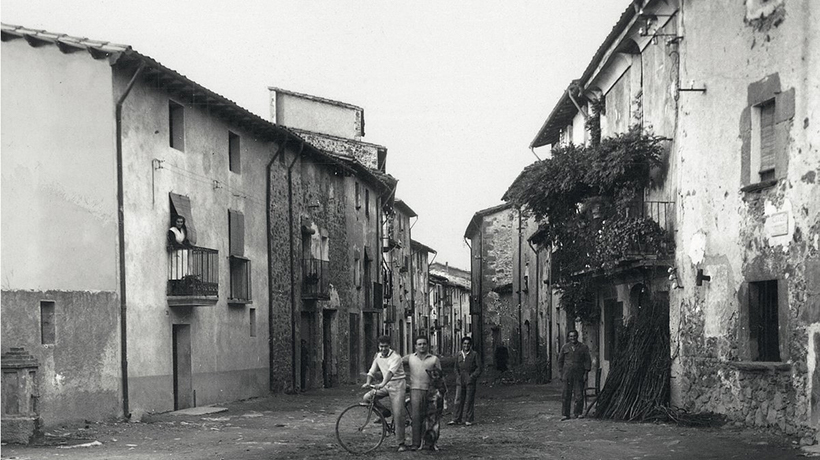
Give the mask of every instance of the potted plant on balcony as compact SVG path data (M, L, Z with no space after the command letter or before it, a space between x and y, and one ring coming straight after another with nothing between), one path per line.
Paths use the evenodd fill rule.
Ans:
M305 276L304 280L306 284L318 284L320 278L318 273L316 272L308 272Z

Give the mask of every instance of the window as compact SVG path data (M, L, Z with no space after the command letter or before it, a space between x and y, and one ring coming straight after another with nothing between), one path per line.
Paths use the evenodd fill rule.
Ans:
M769 180L775 178L775 101L772 99L760 105L755 108L758 130L753 134L757 138L758 146L756 154L759 164L759 177L760 181Z
M249 311L249 319L250 333L250 337L255 337L257 336L256 327L256 309L254 308L250 308Z
M236 134L229 131L228 136L229 169L232 172L239 174L241 171L240 142L240 137Z
M251 260L238 256L230 256L230 285L229 302L236 303L250 303L252 299L251 278Z
M369 218L370 216L370 201L369 190L365 188L365 205L364 203L365 209L365 216Z
M244 217L241 212L233 210L228 210L229 230L229 254L232 256L244 256Z
M244 257L244 216L240 211L228 210L229 232L230 286L229 301L247 303L251 301L251 261Z
M749 283L749 338L750 358L754 361L781 361L779 347L778 283L776 279L766 281L754 282Z
M788 153L790 140L789 131L792 125L795 113L795 88L782 89L779 74L774 73L749 84L747 90L747 98L748 104L741 113L741 175L742 191L754 192L773 185L779 180L785 178L788 167L789 157Z
M184 151L184 106L173 101L169 101L169 129L170 147L174 148L181 151Z
M354 259L354 284L356 288L361 288L362 283L361 274L362 269L361 264L361 259L357 254Z
M41 339L41 344L54 344L56 336L55 313L55 301L41 301L40 304Z
M775 99L769 99L751 108L751 152L750 165L751 173L750 181L755 183L769 181L776 178L777 147L776 136L776 108Z
M357 210L361 208L361 197L360 184L357 182L355 182L354 189L355 203L355 207Z
M372 290L373 284L371 270L371 260L366 247L364 252L363 271L363 278L362 282L364 286L364 296L365 304L366 308L375 308L376 306L373 301Z
M186 237L191 244L195 245L197 241L197 234L194 220L192 214L192 207L189 197L169 192L171 213L171 223L173 224L177 217L183 217L184 221Z

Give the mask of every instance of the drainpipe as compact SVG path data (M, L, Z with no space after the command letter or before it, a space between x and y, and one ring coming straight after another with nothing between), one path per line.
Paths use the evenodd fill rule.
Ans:
M553 351L553 322L555 313L553 307L553 300L552 265L552 245L550 244L547 248L549 255L547 267L546 279L548 280L547 301L548 319L548 362L549 378L551 381L552 375L552 360L554 356Z
M518 320L519 338L518 342L519 357L518 355L519 364L523 364L524 360L523 339L522 305L522 286L521 282L522 278L522 214L520 209L518 209L518 257Z
M474 331L472 336L473 340L473 345L477 343L482 367L486 364L484 349L483 320L483 222L478 222L477 225L479 242L478 251L478 255L473 256L472 246L467 241L466 235L464 239L470 249L470 259L471 273L472 275L473 259L476 258L479 260L478 271L478 283L477 294L474 301L477 306L475 308L478 313L474 315L472 309L470 310L471 322L473 316L477 316L477 321L474 321ZM475 215L470 222L476 222ZM471 280L471 291L472 289L472 278Z
M296 337L296 320L295 316L296 312L295 276L294 261L295 257L294 250L293 213L293 196L292 169L304 150L305 142L302 141L299 149L288 168L288 199L289 239L290 275L291 307L291 315L292 319L291 324L292 364L292 387L295 392L297 388L296 369L297 358Z
M274 355L273 344L273 306L273 292L271 280L272 279L273 265L271 254L272 250L271 237L270 238L272 226L270 206L272 198L271 195L271 179L272 167L274 163L284 152L287 141L287 135L283 135L283 137L278 148L266 166L266 213L267 247L268 289L269 293L268 298L268 323L269 367L269 389L273 390L272 386L275 379L274 370L271 360Z
M539 322L539 315L540 309L539 305L540 277L538 276L540 267L539 251L533 246L532 242L528 240L528 244L533 251L536 257L535 270L535 281L536 279L535 288L535 327L536 349L536 358L540 357L540 345Z
M410 294L411 316L411 336L408 340L413 341L417 326L416 321L415 291L414 284L414 271L413 267L414 253L412 249L412 243L409 244L408 251L410 255L409 258L409 264L408 268L410 281ZM412 229L418 220L418 216L416 216L415 220L408 230L408 241L412 242ZM409 353L412 349L412 347L405 351ZM408 337L405 337L405 344L407 342Z
M123 398L122 402L123 416L130 417L129 400L127 346L127 316L126 283L125 242L124 219L124 195L123 162L122 121L122 108L125 100L130 93L138 78L142 73L145 67L145 62L140 62L139 66L128 83L122 95L118 98L115 108L116 140L117 184L118 219L118 236L119 242L118 253L119 261L120 315L121 350L121 374Z

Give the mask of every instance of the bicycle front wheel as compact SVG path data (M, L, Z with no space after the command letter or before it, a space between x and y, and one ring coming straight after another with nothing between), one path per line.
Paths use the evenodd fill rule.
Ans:
M365 404L358 404L346 408L339 416L336 423L336 436L341 446L349 452L356 454L362 454L370 452L379 447L386 436L387 426L385 420L378 411Z

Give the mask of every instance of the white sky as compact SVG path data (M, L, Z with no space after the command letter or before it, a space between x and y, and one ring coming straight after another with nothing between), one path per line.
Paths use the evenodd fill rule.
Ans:
M397 197L404 200L421 216L413 229L413 238L439 251L436 261L469 270L469 250L462 238L473 213L501 203L500 198L521 170L536 159L527 147L571 80L578 78L630 0L385 1L311 0L287 1L219 1L1 0L0 17L4 23L126 44L269 120L267 86L274 86L350 103L365 108L365 140L388 147L387 171L399 180Z

